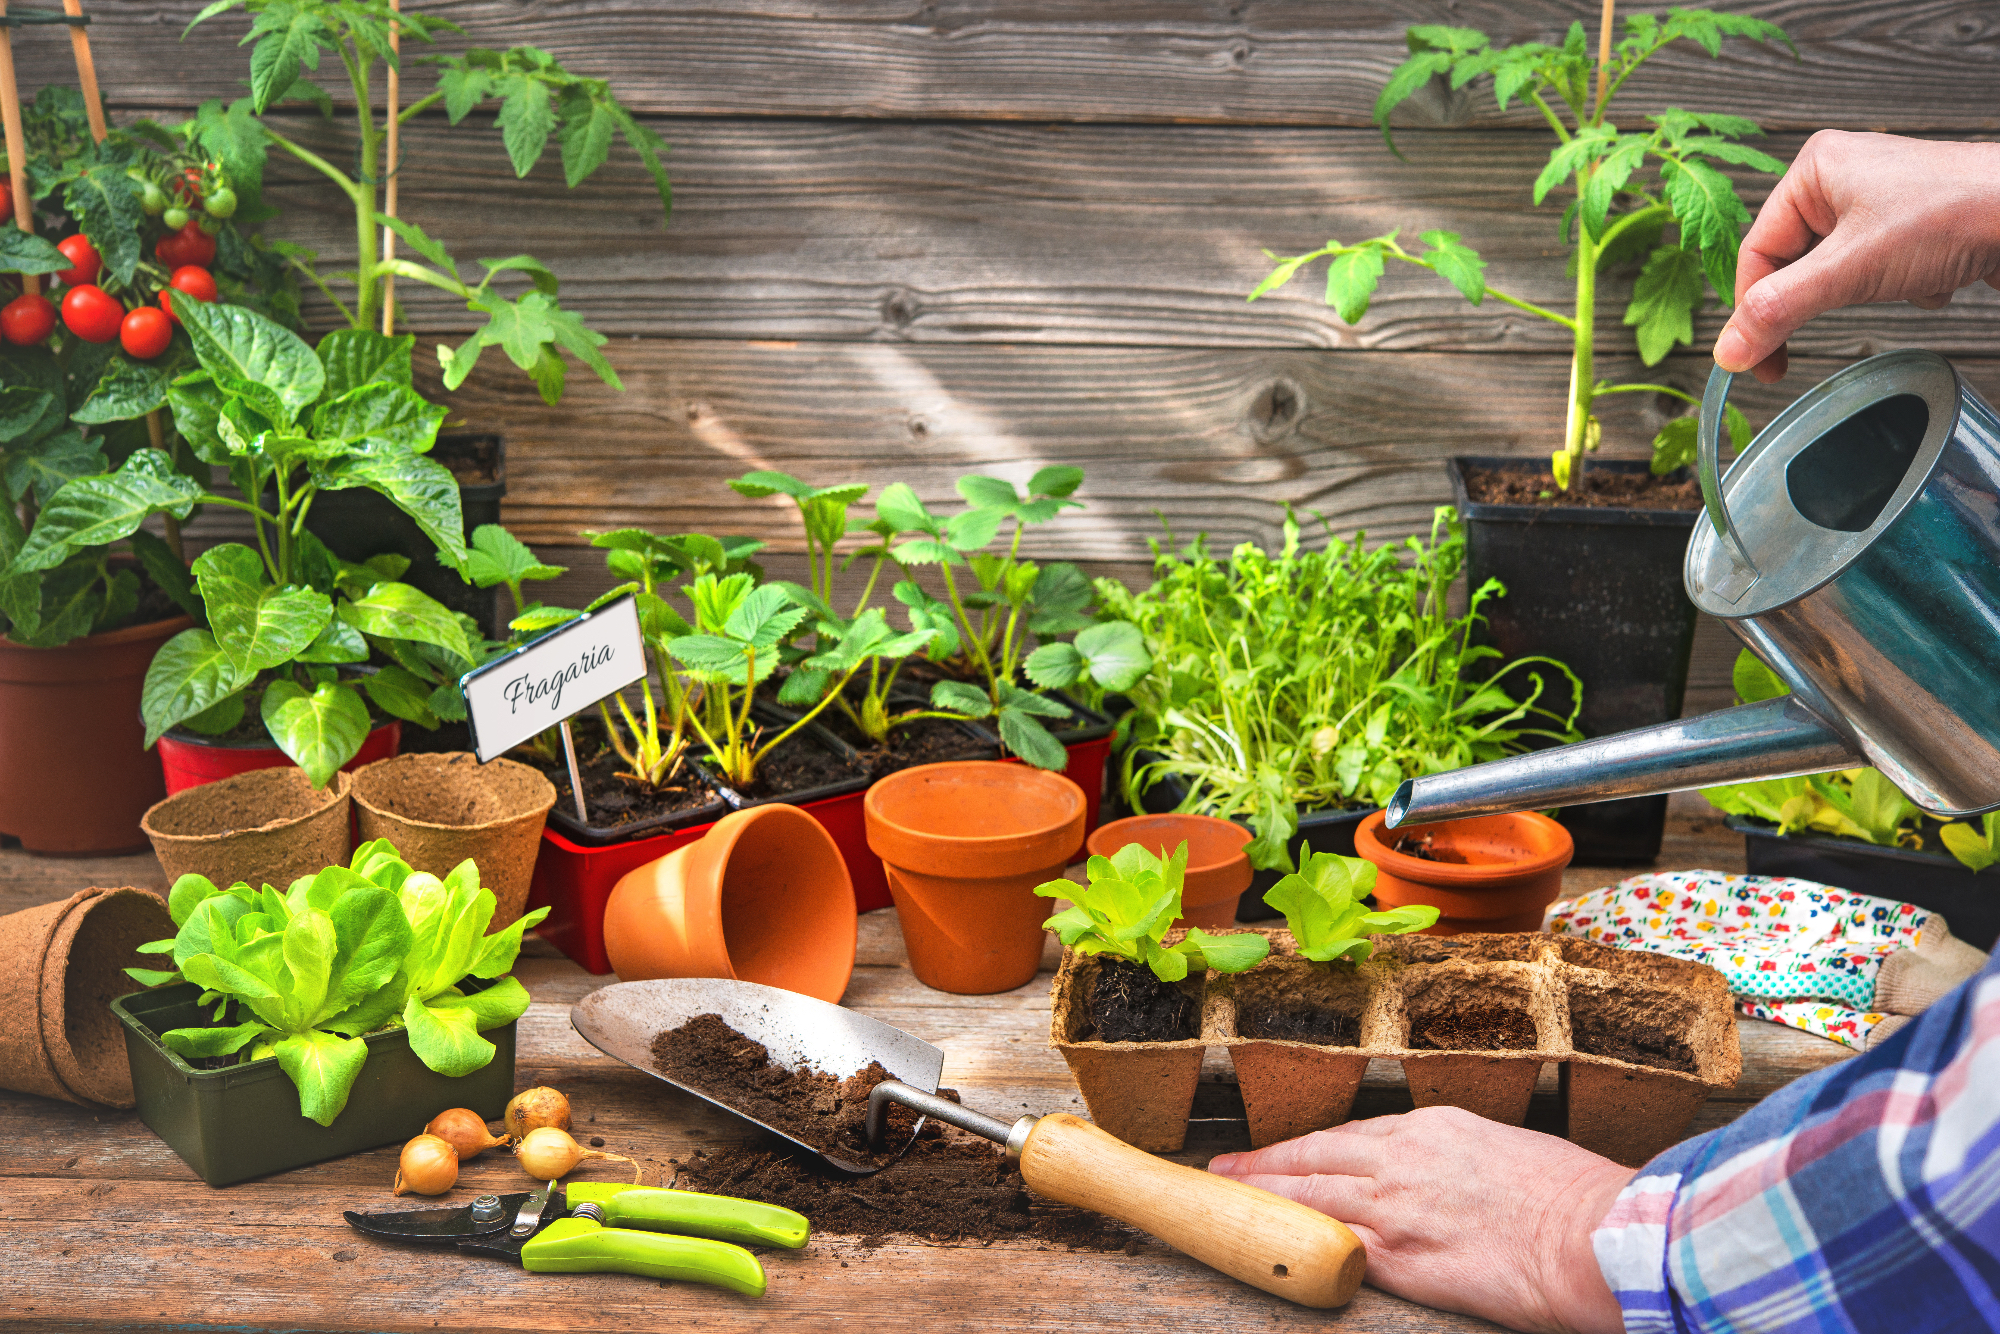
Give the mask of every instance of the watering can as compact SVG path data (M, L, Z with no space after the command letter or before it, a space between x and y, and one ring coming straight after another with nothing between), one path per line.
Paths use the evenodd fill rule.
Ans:
M1936 353L1906 349L1871 357L1836 374L1790 405L1719 478L1717 440L1733 374L1715 368L1700 406L1697 467L1708 520L1694 530L1685 559L1686 590L1697 607L1721 619L1790 687L1791 695L1403 782L1385 811L1388 826L1621 798L1873 765L1933 817L1959 817L2000 807L2000 416Z

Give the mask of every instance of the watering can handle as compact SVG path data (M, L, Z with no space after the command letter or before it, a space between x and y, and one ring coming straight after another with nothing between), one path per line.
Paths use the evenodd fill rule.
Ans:
M1697 471L1707 516L1734 560L1749 572L1756 573L1757 569L1738 533L1728 512L1722 492L1718 461L1719 441L1723 429L1726 401L1735 376L1718 365L1711 371L1698 412Z

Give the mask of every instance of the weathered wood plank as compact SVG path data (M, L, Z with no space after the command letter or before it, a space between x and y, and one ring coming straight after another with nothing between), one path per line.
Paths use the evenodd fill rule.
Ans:
M802 0L726 0L692 9L655 0L566 0L563 4L464 0L424 6L467 30L438 49L532 43L550 50L579 72L610 79L627 103L649 114L1238 122L1367 126L1382 82L1405 54L1402 30L1415 23L1477 26L1502 41L1557 40L1581 9L1551 0L1329 4L1308 0L1146 0L1110 8L1042 0L878 0L821 7ZM1643 109L1672 104L1747 114L1772 126L1996 127L1991 89L1994 16L1974 0L1942 0L1892 7L1858 1L1764 0L1727 7L1778 21L1795 37L1803 58L1731 41L1718 61L1691 47L1665 53L1629 83L1622 104ZM248 26L240 14L215 21L178 41L199 0L102 0L92 6L92 42L112 105L177 104L239 96L247 61L234 44ZM1532 109L1499 113L1483 90L1477 97L1436 95L1405 113L1409 123L1532 124ZM24 87L72 77L67 44L52 39L19 42ZM321 81L344 104L353 99L335 67ZM405 88L429 89L431 74L413 67Z

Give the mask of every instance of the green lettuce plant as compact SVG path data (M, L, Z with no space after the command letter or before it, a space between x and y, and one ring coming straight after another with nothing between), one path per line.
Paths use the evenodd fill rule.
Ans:
M178 934L140 946L140 953L172 955L172 970L126 969L135 980L150 986L185 980L204 988L198 1004L215 1007L213 1025L167 1030L160 1040L186 1059L276 1059L299 1091L301 1115L327 1126L340 1115L367 1058L366 1034L406 1028L412 1050L430 1069L455 1078L485 1067L497 1049L479 1033L512 1022L526 1010L529 994L509 973L526 930L538 924L549 910L539 908L492 935L485 934L498 902L470 859L443 878L414 870L385 839L358 846L347 867L335 866L296 881L285 891L239 883L222 890L201 875L183 875L169 893L169 910ZM490 980L483 989L466 986L472 979Z
M1138 844L1129 844L1110 857L1092 856L1086 865L1087 885L1060 878L1034 888L1036 896L1070 900L1073 906L1045 920L1042 929L1056 932L1064 945L1082 954L1104 954L1149 968L1163 982L1185 979L1192 967L1228 973L1244 972L1269 954L1269 940L1254 932L1212 935L1198 928L1188 928L1183 939L1169 946L1161 942L1180 916L1188 850L1185 841L1166 859Z
M1365 902L1376 882L1377 868L1365 859L1315 852L1305 843L1296 869L1281 878L1263 897L1266 903L1282 912L1302 958L1321 963L1343 958L1356 962L1367 961L1375 949L1367 934L1400 934L1424 930L1436 923L1440 909L1425 904L1373 912Z
M1308 264L1327 258L1326 301L1346 324L1361 320L1389 260L1429 269L1478 306L1487 296L1570 331L1573 355L1564 438L1550 458L1557 485L1567 491L1582 454L1597 449L1602 431L1592 406L1602 394L1654 392L1694 404L1696 397L1666 384L1611 384L1597 378L1594 339L1600 274L1630 265L1641 265L1624 317L1647 367L1693 339L1692 318L1713 292L1726 306L1733 300L1737 248L1751 217L1718 162L1781 175L1785 164L1740 141L1763 132L1744 117L1666 107L1642 130L1622 129L1610 117L1611 103L1632 74L1672 42L1689 41L1714 58L1727 36L1792 46L1782 28L1761 19L1700 9L1675 9L1663 17L1631 16L1591 90L1593 66L1582 21L1572 22L1561 45L1527 42L1501 47L1477 30L1428 24L1407 29L1409 56L1391 75L1374 106L1374 119L1393 151L1388 122L1394 108L1436 78L1447 78L1454 91L1488 77L1501 110L1518 98L1539 110L1557 140L1531 191L1538 207L1555 191L1569 197L1558 230L1575 286L1571 314L1562 313L1488 286L1482 257L1454 232L1427 230L1413 249L1398 241L1401 229L1351 244L1334 241L1304 254L1283 258L1249 296L1252 301L1283 285ZM1667 473L1691 461L1696 443L1693 416L1670 421L1653 442L1655 473ZM1733 413L1728 424L1739 449L1749 442L1748 423Z

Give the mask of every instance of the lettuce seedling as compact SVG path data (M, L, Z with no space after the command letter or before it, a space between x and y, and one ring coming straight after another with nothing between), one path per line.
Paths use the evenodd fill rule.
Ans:
M412 1050L430 1069L456 1078L486 1066L497 1049L478 1033L514 1021L528 1008L528 992L508 974L525 932L548 914L540 908L491 936L485 933L498 902L469 859L444 878L412 869L385 839L357 847L348 867L334 866L294 882L287 892L240 883L221 890L202 875L183 875L170 890L169 910L178 935L138 947L142 953L172 954L174 970L126 970L147 986L186 979L204 988L199 1004L216 1006L214 1025L170 1030L160 1035L167 1048L186 1058L275 1057L300 1092L300 1114L327 1126L340 1114L368 1056L364 1035L407 1027ZM470 992L462 985L470 978L499 980ZM233 1006L235 1024L223 1022Z
M1383 911L1370 911L1364 901L1374 888L1378 868L1367 861L1331 853L1313 853L1307 843L1301 849L1298 869L1280 879L1264 896L1264 902L1283 913L1301 957L1323 963L1344 957L1358 963L1371 957L1374 947L1365 934L1400 934L1422 930L1436 923L1440 910L1428 905L1402 907Z
M1072 907L1044 921L1042 929L1055 931L1065 946L1084 954L1107 954L1149 967L1164 983L1182 980L1194 966L1225 973L1244 972L1269 953L1269 940L1251 932L1215 936L1191 927L1182 941L1168 947L1160 942L1180 915L1188 845L1183 842L1168 859L1162 858L1138 844L1127 845L1111 857L1092 856L1087 863L1087 886L1063 878L1035 887L1035 895L1072 900Z

